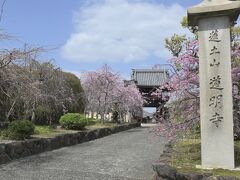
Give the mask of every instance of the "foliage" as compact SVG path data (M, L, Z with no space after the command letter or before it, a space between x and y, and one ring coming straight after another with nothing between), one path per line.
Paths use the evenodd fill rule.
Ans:
M10 123L7 131L6 136L10 139L19 140L23 140L30 137L30 135L33 135L35 127L33 123L27 120L17 120L19 121L14 121Z
M165 41L165 47L169 49L171 51L172 55L177 57L182 50L183 47L182 44L186 39L186 36L185 35L181 36L180 36L176 34L174 34L171 38L171 39L166 38Z
M40 105L36 107L35 113L36 115L35 120L35 124L41 125L48 124L48 120L50 119L52 114L52 110L49 108L51 107Z
M189 29L189 31L195 34L196 37L197 35L198 27L197 26L193 26L192 28L192 26L188 26L188 17L183 17L183 18L181 22L182 27L185 28Z
M76 130L80 130L84 129L84 128L87 124L87 119L82 115L78 113L68 113L62 116L61 117L59 122L62 127L66 129Z
M75 75L71 73L68 73L64 72L64 76L66 81L67 86L71 89L74 97L74 99L73 103L69 104L68 111L69 112L76 112L83 113L85 108L84 96L84 92L79 78Z
M136 114L141 108L143 104L143 100L141 95L135 84L125 85L124 82L118 74L113 73L110 67L105 64L103 67L96 71L91 72L87 72L83 74L82 82L84 91L85 91L87 102L87 106L85 110L99 113L101 116L102 122L104 122L104 115L112 111L117 106L118 111L119 115L127 112L131 112L132 114Z

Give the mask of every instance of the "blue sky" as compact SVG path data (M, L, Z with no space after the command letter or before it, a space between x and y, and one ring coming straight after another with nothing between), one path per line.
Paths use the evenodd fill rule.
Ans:
M7 0L4 9L3 18L1 22L1 28L17 38L18 41L2 42L1 46L5 48L18 47L22 47L25 43L37 46L44 46L48 48L56 48L43 56L43 58L55 59L55 63L64 70L76 73L78 75L83 71L93 70L99 68L102 64L107 63L116 71L120 73L125 77L129 76L132 68L150 68L155 64L165 63L171 56L164 47L164 38L171 36L174 33L181 34L188 33L180 27L179 21L186 13L187 7L198 4L200 0L101 0Z

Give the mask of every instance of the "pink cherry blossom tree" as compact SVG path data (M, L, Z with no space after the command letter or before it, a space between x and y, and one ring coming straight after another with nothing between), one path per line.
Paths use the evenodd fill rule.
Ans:
M103 67L95 71L83 73L82 80L83 89L84 89L87 101L87 109L91 110L92 112L96 112L101 115L101 119L104 124L105 119L104 118L104 114L111 112L116 105L119 112L121 114L128 112L134 113L134 111L141 109L143 104L143 100L141 95L139 91L135 85L130 85L126 86L123 80L119 74L114 73L108 65L104 65Z

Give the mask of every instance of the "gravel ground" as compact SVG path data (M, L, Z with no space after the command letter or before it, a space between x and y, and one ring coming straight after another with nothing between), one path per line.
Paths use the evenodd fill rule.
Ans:
M155 136L152 130L152 127L146 127L133 129L92 141L69 147L63 148L49 152L43 153L15 161L11 163L0 166L0 179L3 180L148 180L153 176L152 166L152 162L158 159L163 149L164 143L160 138Z

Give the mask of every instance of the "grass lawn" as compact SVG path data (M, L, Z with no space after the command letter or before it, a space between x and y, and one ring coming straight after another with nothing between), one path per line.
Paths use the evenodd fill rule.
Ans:
M77 131L71 130L67 130L60 128L54 128L50 126L42 126L36 125L35 128L35 135L34 133L33 137L52 137L57 135L69 133L73 133ZM107 122L103 124L100 121L96 120L97 121L90 120L88 125L84 128L87 130L89 130L101 128L109 128L113 127L117 125L118 124L114 123Z
M52 137L57 135L69 133L73 133L77 131L70 130L67 130L59 128L54 128L50 126L44 126L36 125L35 127L35 131L33 137Z
M107 122L106 121L103 125L101 122L97 121L94 123L94 124L86 126L86 128L91 130L92 129L105 128L109 128L119 125L117 123Z
M240 177L240 171L232 171L220 169L209 170L205 170L197 169L196 166L201 164L201 154L200 150L201 148L200 139L184 139L186 140L182 140L175 144L173 148L174 150L171 157L171 165L178 169L179 171L184 172L196 172L209 173L213 173L214 176L233 176ZM237 167L240 166L240 141L235 141L235 163Z

